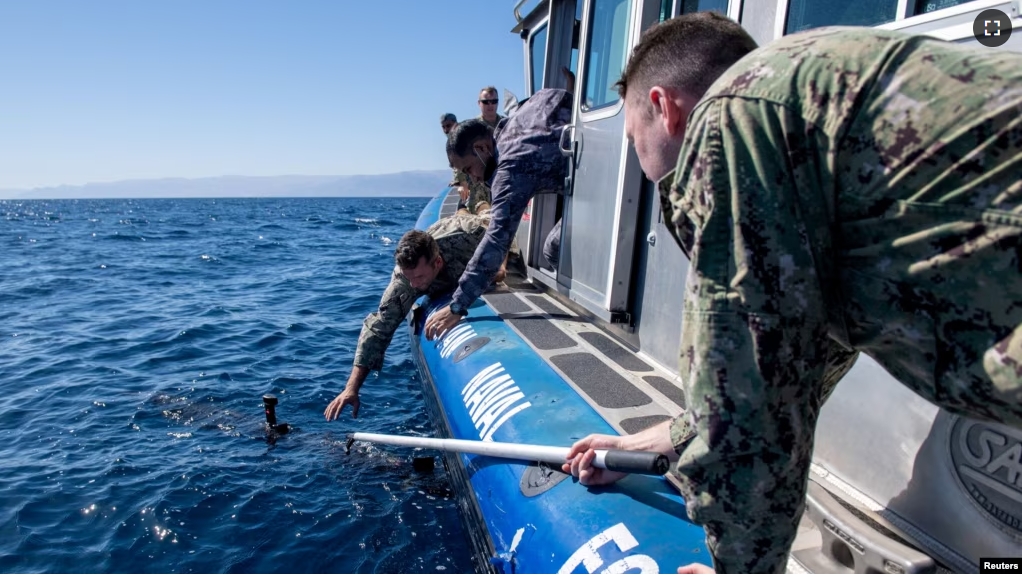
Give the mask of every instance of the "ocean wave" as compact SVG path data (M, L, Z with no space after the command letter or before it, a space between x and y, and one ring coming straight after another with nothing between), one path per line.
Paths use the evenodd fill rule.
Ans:
M363 318L376 308L393 266L391 241L413 225L421 207L397 200L327 199L5 202L0 210L17 240L3 245L9 277L0 287L6 306L0 307L0 407L8 434L0 447L5 479L4 506L0 506L0 552L6 572L270 572L471 571L471 550L442 468L427 476L409 472L410 454L396 449L344 455L343 438L353 421L323 422L323 408L345 385ZM387 355L386 367L363 392L358 428L368 431L431 434L405 335L399 333ZM276 439L266 433L262 394L278 394L277 417L296 431Z

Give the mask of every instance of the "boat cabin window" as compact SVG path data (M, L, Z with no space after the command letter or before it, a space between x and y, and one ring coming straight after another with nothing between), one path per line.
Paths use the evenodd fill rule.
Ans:
M910 16L924 14L968 3L973 0L916 0L910 3L910 13L906 16Z
M543 88L547 34L547 25L545 23L533 33L529 41L530 45L531 85L531 93L533 94Z
M728 0L683 0L681 14L687 14L702 11L715 11L722 14L727 15L728 11Z
M673 7L673 0L661 0L658 19L658 22L662 22L673 17L672 9Z
M837 25L856 26L875 26L896 20L899 0L859 0L852 2L845 0L789 0L785 33L789 34L820 27ZM925 0L929 2L940 2L943 0Z
M583 0L576 0L576 7L573 38L572 41L572 47L569 68L571 72L577 76L578 68L579 38L579 31L581 23L582 12L584 3Z
M587 44L583 110L587 111L612 105L618 102L619 96L614 84L619 80L626 61L628 50L627 46L630 2L626 0L594 0L591 4L589 36Z

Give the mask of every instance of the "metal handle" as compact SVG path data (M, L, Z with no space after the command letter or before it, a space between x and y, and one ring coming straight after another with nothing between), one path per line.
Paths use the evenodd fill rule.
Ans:
M820 532L822 542L819 548L808 548L791 553L796 561L813 573L934 573L936 568L934 560L926 554L887 536L875 529L843 506L821 486L810 480L807 487L807 515Z
M520 13L521 7L529 0L518 0L515 5L513 11L515 19L517 23L520 23L524 20Z
M559 147L563 156L573 158L574 152L574 124L567 124L562 129L559 140Z
M566 157L568 162L562 195L569 198L573 193L573 184L575 169L575 163L578 155L579 143L575 138L574 125L569 123L563 127L561 133L559 141L559 147L562 155Z

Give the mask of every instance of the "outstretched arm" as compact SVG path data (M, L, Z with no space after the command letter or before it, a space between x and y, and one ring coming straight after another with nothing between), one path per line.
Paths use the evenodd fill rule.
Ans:
M431 340L442 336L457 324L468 309L486 289L503 268L513 239L525 210L536 188L530 179L514 173L514 168L503 164L498 169L491 186L492 204L489 213L490 221L486 232L461 276L458 287L452 297L452 304L433 313L424 327L426 337Z
M324 414L327 421L331 421L338 418L343 411L344 407L351 405L352 409L352 417L357 418L360 407L359 391L370 372L369 368L362 366L354 366L347 382L345 389L339 394L335 398L327 407Z
M501 165L495 174L491 190L492 203L489 211L490 221L487 231L459 280L459 285L451 301L466 310L486 289L505 260L526 208L535 191L534 186L529 178L514 174L514 165Z
M347 405L351 405L353 418L357 416L360 405L359 392L370 371L381 369L386 351L395 333L411 309L418 294L396 268L392 274L391 281L381 299L378 309L365 318L358 342L353 364L353 368L344 390L329 404L324 413L327 420L336 419Z
M583 485L601 485L613 483L627 474L592 467L596 449L615 449L637 451L650 451L663 454L674 460L678 459L671 441L669 421L665 421L640 432L624 436L616 436L600 434L592 434L574 443L566 457L567 461L562 467L562 471L577 477Z

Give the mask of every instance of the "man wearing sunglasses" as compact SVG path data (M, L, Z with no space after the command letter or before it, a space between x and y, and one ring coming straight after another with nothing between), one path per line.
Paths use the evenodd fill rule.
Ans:
M479 96L478 104L481 111L479 118L488 124L491 128L495 128L497 124L503 117L497 113L497 106L499 102L498 94L496 87L489 86L482 89Z

